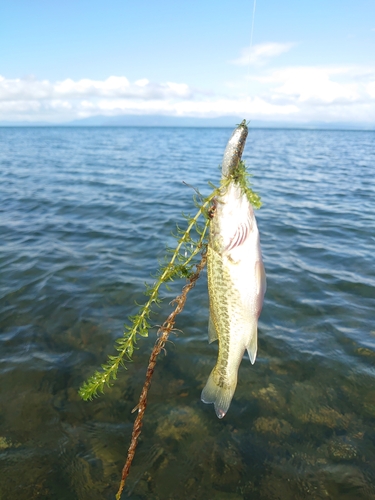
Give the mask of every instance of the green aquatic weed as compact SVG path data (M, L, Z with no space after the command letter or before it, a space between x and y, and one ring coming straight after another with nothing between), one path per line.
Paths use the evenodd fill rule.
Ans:
M209 184L213 189L210 195L199 202L195 194L194 202L198 210L194 217L183 215L188 224L185 230L177 226L177 230L174 236L177 241L176 248L167 248L165 258L155 276L155 281L153 285L146 284L145 295L149 298L139 309L138 314L128 317L129 323L125 327L123 336L116 340L114 347L118 354L108 356L108 360L82 386L79 391L80 396L85 400L89 400L98 395L99 392L103 392L106 385L111 386L112 381L116 379L119 366L125 367L125 361L131 361L138 336L146 338L151 327L150 316L154 312L153 307L161 302L160 289L163 284L167 287L169 283L177 279L188 279L193 274L196 263L195 257L200 253L205 251L207 244L207 234L211 218L210 211L214 198L223 194L232 181L238 183L251 204L256 208L261 207L260 197L251 190L249 179L250 175L247 171L244 162L240 161L237 168L226 178L221 183L219 187ZM204 224L198 222L202 216L204 220Z
M249 202L254 208L259 209L262 204L260 196L255 192L251 188L250 179L252 176L247 170L245 163L241 160L238 165L237 169L233 173L233 178L240 186L242 191L246 196Z

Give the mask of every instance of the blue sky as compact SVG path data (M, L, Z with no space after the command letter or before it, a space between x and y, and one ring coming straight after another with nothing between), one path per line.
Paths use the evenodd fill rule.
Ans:
M251 119L300 122L313 121L375 123L375 0L309 0L257 0L255 14L252 50L249 54L253 7L253 0L188 0L87 1L83 0L6 0L0 4L0 120L42 120L62 122L86 116L129 114L164 114L184 116L209 116L238 115Z

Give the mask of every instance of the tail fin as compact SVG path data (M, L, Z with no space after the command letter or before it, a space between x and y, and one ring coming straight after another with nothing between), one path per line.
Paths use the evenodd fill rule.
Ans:
M237 377L233 380L226 380L223 385L224 386L219 386L215 380L215 367L211 373L205 386L202 392L201 397L202 402L209 404L209 403L213 403L217 417L221 419L224 417L228 410L237 384Z

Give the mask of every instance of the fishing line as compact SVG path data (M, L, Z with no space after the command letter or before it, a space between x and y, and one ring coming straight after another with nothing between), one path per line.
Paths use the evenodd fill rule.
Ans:
M253 41L254 24L255 16L256 4L256 0L254 0L253 4L252 23L251 29L250 44L249 51L248 70L248 91L250 91L250 77L251 57L251 53Z

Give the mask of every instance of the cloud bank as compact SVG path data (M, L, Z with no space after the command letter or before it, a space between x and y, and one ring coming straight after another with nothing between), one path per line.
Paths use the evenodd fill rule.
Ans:
M153 83L146 79L140 79L131 84L127 78L123 76L111 76L103 81L84 79L77 81L69 79L53 83L47 80L39 80L32 78L7 80L0 75L0 101L10 101L43 100L85 98L99 97L141 99L167 99L172 97L189 98L192 93L188 85L170 82L159 84Z
M0 121L48 121L58 123L98 115L114 116L125 114L157 114L194 117L241 116L251 119L302 122L316 121L327 122L346 122L375 124L375 67L313 66L297 66L272 69L262 66L255 67L248 79L244 78L242 87L227 95L208 94L193 88L187 84L174 82L156 83L144 78L131 83L125 76L111 76L104 80L81 79L76 81L69 79L54 82L34 78L10 79L0 76ZM283 44L265 44L255 51L254 63L289 49Z

